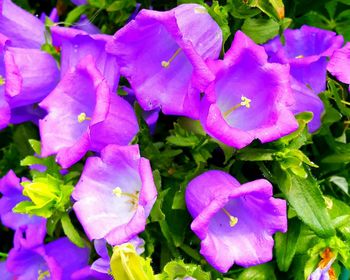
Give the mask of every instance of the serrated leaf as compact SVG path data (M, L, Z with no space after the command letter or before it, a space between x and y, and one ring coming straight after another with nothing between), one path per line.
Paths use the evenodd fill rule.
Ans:
M241 273L237 279L238 280L253 280L251 279L258 280L276 280L276 277L274 271L273 265L269 263L261 265L260 265L247 268Z
M71 220L68 214L66 212L61 218L61 222L62 228L65 234L69 239L69 240L77 246L81 248L85 247L84 241L83 239L75 228L71 221Z
M307 178L303 178L295 175L290 171L283 171L278 167L274 171L280 189L284 194L290 204L294 209L301 220L311 228L320 236L325 237L329 237L335 235L335 230L333 226L329 215L326 208L325 202L317 182L306 168Z
M296 245L299 237L300 231L300 221L297 219L292 219L288 221L288 231L285 233L277 232L275 236L275 245L277 264L281 271L288 271L293 259L296 252Z

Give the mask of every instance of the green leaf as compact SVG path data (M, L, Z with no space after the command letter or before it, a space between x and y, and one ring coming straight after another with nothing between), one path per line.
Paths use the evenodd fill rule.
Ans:
M274 159L274 155L277 151L272 149L252 148L248 147L237 151L237 156L240 160L245 161L271 161Z
M223 6L220 6L219 2L214 0L211 6L205 5L209 13L221 28L223 36L223 46L226 41L230 35L231 33L228 20L228 12L227 7Z
M281 271L288 271L293 259L296 252L296 245L299 237L300 231L300 221L294 218L294 219L289 220L288 227L288 232L284 233L277 232L275 236L275 245L277 264Z
M105 7L106 5L106 0L88 0L88 3L92 6L96 7L97 8L101 8L101 9Z
M260 265L247 268L240 274L237 280L253 280L251 279L258 280L276 280L276 277L274 273L274 268L272 264L271 263L267 263L267 264Z
M81 5L74 8L74 9L69 12L65 20L65 26L70 26L79 19L81 15L85 13L88 7L87 5Z
M201 267L194 264L186 264L181 260L175 260L177 261L172 261L166 264L161 275L157 275L157 279L168 280L180 279L184 279L187 277L191 277L195 279L206 280L211 280L210 273L202 271Z
M280 28L278 23L271 19L255 18L249 18L244 21L244 23L242 27L242 31L247 35L255 42L258 44L262 44L276 36L279 32L279 28Z
M78 231L77 231L72 223L70 218L68 214L67 213L62 216L61 221L62 227L65 234L69 239L69 240L77 246L81 248L85 247L85 244L83 239L80 235Z
M325 202L317 182L306 168L307 178L303 178L295 175L290 171L283 171L279 168L275 168L274 173L277 179L280 190L283 192L291 206L292 206L301 220L311 228L320 236L325 237L329 237L335 234L335 231L326 208Z
M338 187L344 192L349 195L349 186L347 181L346 178L339 176L338 176L334 175L336 176L331 176L329 179L329 181Z
M241 19L244 19L253 17L258 14L261 13L260 9L256 8L253 8L247 5L244 1L240 0L228 0L227 3L227 7L229 12L233 17Z
M285 14L283 1L281 0L249 0L248 3L249 6L258 8L270 17L272 17L278 20L283 19Z

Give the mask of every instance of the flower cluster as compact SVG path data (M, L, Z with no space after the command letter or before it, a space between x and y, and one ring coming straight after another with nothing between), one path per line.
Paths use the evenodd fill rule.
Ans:
M223 31L205 7L197 4L184 4L168 11L141 10L137 16L112 36L101 34L93 27L82 30L53 24L47 31L41 20L18 7L9 0L0 0L0 129L29 120L38 125L42 150L32 160L35 165L39 159L53 156L65 173L74 177L74 165L79 162L84 163L80 178L67 199L59 191L59 187L48 196L50 182L61 183L55 176L40 180L36 177L19 179L12 170L0 180L0 215L3 225L15 230L14 244L5 263L0 263L0 279L62 279L105 279L110 271L110 258L107 247L131 242L136 247L144 241L137 236L143 232L158 195L149 160L141 156L143 148L134 143L144 118L153 130L159 114L187 117L199 122L207 135L230 147L241 149L258 140L262 143L272 142L297 130L298 122L294 115L310 110L314 116L308 128L311 133L320 129L324 106L318 94L325 90L327 70L342 82L349 84L350 44L343 46L343 37L333 32L307 26L294 30L286 29L283 44L280 35L263 45L258 45L241 31L236 31L230 49L220 58L223 42ZM241 184L228 173L211 169L194 178L186 185L185 200L188 211L193 218L191 228L201 241L200 254L217 270L225 274L234 264L248 267L268 262L273 258L274 233L287 231L286 200L273 198L273 186L269 181L262 179ZM53 205L61 205L60 217L66 217L71 208L100 258L89 265L90 250L85 239L80 248L64 237L48 242L43 242L55 215ZM33 216L33 203L43 208L50 208L45 215L39 211ZM52 45L53 55L40 49L45 44ZM133 106L136 100L142 111L137 117ZM27 214L14 213L13 209L20 203L16 210L27 208ZM130 88L119 82L121 76L128 81ZM69 234L62 220L63 230L70 239L75 234ZM51 18L57 22L57 11L53 11ZM117 93L121 90L129 93L126 97ZM322 270L329 270L332 260ZM78 5L87 3L75 0Z

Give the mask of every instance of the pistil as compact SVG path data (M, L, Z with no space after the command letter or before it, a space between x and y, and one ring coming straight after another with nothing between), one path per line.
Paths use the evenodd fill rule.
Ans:
M41 280L50 279L50 273L47 269L46 271L39 270L38 272L38 276L37 280Z
M241 97L241 102L238 104L232 107L228 110L223 113L224 117L225 117L229 116L232 112L241 107L245 107L249 109L250 107L251 99L248 98L244 96Z
M222 211L229 217L230 221L229 224L230 222L230 227L234 227L238 222L238 218L233 216L224 208L222 208Z
M3 86L5 83L5 79L1 74L0 76L0 86Z
M119 198L123 196L128 197L131 199L127 201L132 204L134 209L135 206L137 206L139 198L139 192L137 191L134 193L129 193L123 192L121 188L119 187L117 187L112 190L114 191L112 191L115 196Z
M176 57L181 51L181 48L177 49L176 51L168 61L162 61L161 64L163 68L167 68L171 65L170 64Z
M87 120L90 121L91 119L91 117L87 117L86 113L83 112L79 114L77 118L79 123L81 123Z

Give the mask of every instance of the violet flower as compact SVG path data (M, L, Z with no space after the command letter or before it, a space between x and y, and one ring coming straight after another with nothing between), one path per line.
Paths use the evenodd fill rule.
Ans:
M80 18L78 22L77 22L72 26L73 28L87 32L89 34L97 34L101 33L100 29L90 21L88 17L84 14L80 16Z
M106 49L117 57L120 68L121 75L126 76L135 92L138 101L144 110L151 110L160 107L164 114L184 115L193 118L198 118L200 94L215 77L205 64L205 60L218 58L222 43L222 33L220 28L210 16L204 7L196 4L183 4L169 11L161 12L150 10L141 10L135 18L115 34L113 42L107 44Z
M53 45L61 49L61 78L63 78L66 74L68 72L76 67L80 61L84 59L88 55L92 56L97 68L107 80L112 92L115 92L118 85L119 77L119 71L116 59L115 57L105 52L105 47L106 43L112 40L112 36L106 35L90 35L84 31L72 28L68 28L53 26L51 29Z
M350 61L350 43L348 43L342 48L334 51L333 55L332 55L328 65L327 66L327 70L340 81L343 83L350 84L350 73L349 69Z
M42 143L42 156L45 157L57 153L56 159L63 168L67 168L81 159L88 150L96 151L98 152L107 145L113 143L121 145L127 145L131 141L138 131L138 123L134 112L131 106L124 100L115 94L112 94L108 85L105 79L95 65L95 61L91 56L87 56L76 67L73 71L69 71L62 79L58 85L46 99L40 103L40 106L48 112L47 116L39 122L40 131Z
M155 201L157 196L156 188L154 184L152 172L149 161L147 159L140 157L138 145L126 146L108 145L101 153L101 157L91 157L87 159L81 178L74 190L72 196L76 201L73 208L89 239L98 239L105 238L108 243L112 245L118 245L127 242L145 229L146 220Z
M40 49L41 45L45 43L45 35L44 37L45 28L44 24L39 19L13 3L9 0L0 0L0 24L1 28L0 33L11 39L12 45L13 47L30 48Z
M287 231L286 202L272 197L272 185L264 179L258 180L240 185L238 181L230 175L222 171L211 170L204 173L192 180L188 185L185 196L187 208L194 219L190 227L201 240L201 248L200 252L214 268L223 273L227 272L234 263L246 267L256 265L270 261L273 255L272 251L274 243L272 236L276 231Z
M29 232L28 229L20 229L16 231L14 242L14 247L9 253L6 263L6 267L9 272L11 272L14 278L19 280L36 279L50 279L54 280L65 279L72 279L71 277L74 273L87 265L89 258L89 248L78 248L66 238L60 238L47 244L43 244L42 242L46 232L44 223L43 227L36 228ZM31 241L32 238L36 239L39 232L41 235L41 243Z
M11 169L4 177L0 179L0 193L3 195L0 199L0 215L1 221L3 225L12 229L15 230L24 225L41 223L45 219L35 216L30 216L25 214L21 214L12 212L12 210L18 203L29 199L22 194L23 188L20 183L20 180Z
M255 139L259 139L263 143L275 140L295 130L299 126L289 108L293 103L289 81L289 66L267 62L267 56L263 48L257 45L243 33L238 31L235 35L231 48L227 51L223 60L209 61L208 65L216 75L216 79L208 86L201 104L201 123L208 134L226 144L239 149L244 147Z
M300 29L294 30L287 29L284 33L285 44L283 46L279 35L264 45L265 49L268 53L270 62L276 62L290 65L290 73L293 78L292 85L296 81L308 87L315 96L326 89L326 78L327 58L331 56L333 52L342 46L343 42L343 37L333 32L304 25ZM319 128L321 123L320 119L321 115L317 112L325 110L322 102L300 103L303 102L303 96L298 96L299 92L293 90L296 102L293 108L293 113L298 113L302 111L310 111L314 113L314 117L310 124L309 131L313 132Z
M0 33L0 130L8 125L8 124L10 120L11 113L9 105L5 96L5 79L4 58L4 48L6 44L7 38Z

